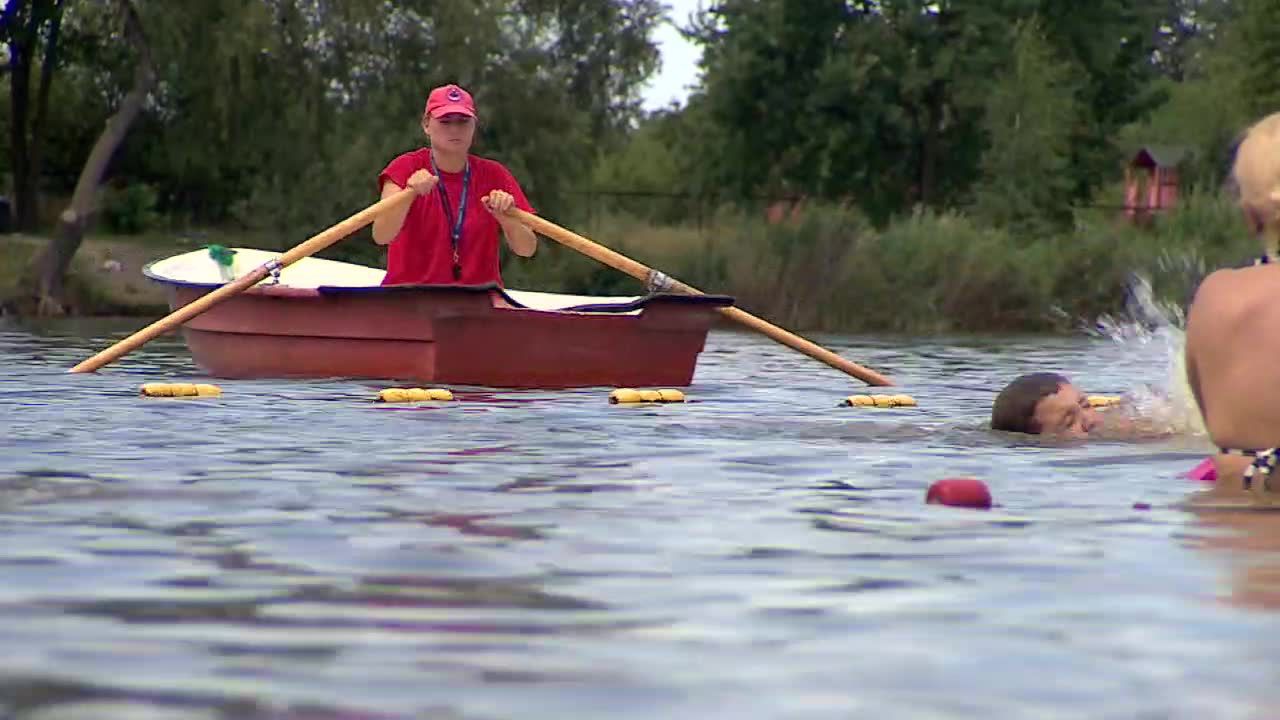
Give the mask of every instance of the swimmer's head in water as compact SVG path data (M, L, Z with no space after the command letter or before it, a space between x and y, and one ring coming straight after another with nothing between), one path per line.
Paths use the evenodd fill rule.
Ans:
M991 427L1003 431L1076 437L1087 436L1098 424L1098 414L1090 405L1088 398L1065 377L1054 373L1033 373L1016 378L998 395L992 409Z
M1239 195L1240 205L1255 232L1261 233L1265 230L1280 227L1280 113L1274 113L1251 126L1237 148L1232 170L1232 178ZM1277 234L1272 231L1269 245L1274 245ZM1278 248L1268 247L1273 254Z

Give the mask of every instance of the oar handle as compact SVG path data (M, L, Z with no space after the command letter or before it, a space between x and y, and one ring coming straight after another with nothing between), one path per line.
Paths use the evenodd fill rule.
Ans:
M513 207L509 212L532 230L650 285L655 285L684 294L696 295L703 294L700 290L660 273L645 265L536 215ZM719 308L723 315L797 351L873 386L892 386L892 381L884 375L846 359L808 340L735 307Z
M326 248L372 222L382 213L410 201L417 193L411 188L406 188L383 199L309 239L235 280L189 303L71 368L69 372L76 373L93 372L159 336L179 326L221 302L257 284L275 270L279 270Z

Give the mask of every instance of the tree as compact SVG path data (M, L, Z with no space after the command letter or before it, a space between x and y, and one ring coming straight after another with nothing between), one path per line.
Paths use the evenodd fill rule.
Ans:
M652 71L658 57L650 35L661 14L658 0L356 0L340 3L305 0L112 0L110 4L47 0L8 0L3 35L11 63L31 69L32 46L44 53L45 69L58 68L59 87L22 85L30 73L12 73L14 104L31 109L13 113L28 140L50 132L57 150L57 181L76 190L29 280L27 292L46 313L66 308L63 276L96 214L98 189L109 176L113 184L147 183L157 189L160 206L174 218L207 224L235 221L257 228L283 229L281 245L375 199L377 173L390 158L425 142L418 122L429 87L454 81L474 89L482 114L477 152L500 158L513 169L540 210L551 214L568 206L564 190L588 173L597 150L614 145L637 116L640 81ZM15 142L13 154L33 190L40 171L23 152L41 143ZM84 109L100 109L112 119L96 139L84 134L98 116ZM35 107L49 107L54 123L33 119ZM377 249L353 242L335 251L340 253ZM55 108L45 98L67 94Z
M1071 175L1076 183L1070 198L1076 200L1088 198L1097 186L1116 175L1120 157L1115 141L1122 128L1146 117L1166 99L1163 86L1158 82L1159 68L1155 61L1157 29L1168 22L1160 3L1146 3L1129 0L1077 0L1070 4L1047 0L1040 0L1037 12L1042 21L1046 37L1060 55L1077 65L1081 71L1078 97L1084 110L1072 139Z
M978 127L982 97L980 79L989 77L1002 58L996 31L1008 24L986 4L896 0L853 2L782 0L724 0L709 7L691 33L704 47L705 103L719 138L718 181L742 199L760 192L800 193L834 199L853 197L867 214L880 222L916 203L943 206L954 201L972 180L982 143Z
M1219 81L1230 84L1239 93L1243 115L1251 121L1280 110L1280 4L1270 0L1237 0L1232 7L1234 15L1227 20L1217 52L1216 65L1213 71Z
M720 0L707 9L694 29L694 37L703 45L704 93L703 103L712 127L701 155L715 159L703 163L709 186L717 187L738 199L760 193L785 194L813 184L818 171L813 152L803 141L810 94L842 27L846 24L847 9L844 0Z
M1169 0L1183 19L1186 36L1173 52L1161 44L1157 59L1162 68L1175 58L1179 72L1163 79L1166 100L1145 118L1124 129L1122 136L1129 148L1148 143L1175 145L1193 150L1191 155L1183 162L1180 173L1185 183L1209 190L1218 189L1228 174L1235 145L1246 127L1267 114L1280 110L1280 82L1275 75L1280 69L1276 53L1280 50L1280 10L1274 3L1255 0Z
M147 143L127 146L119 165L132 177L146 177L160 185L170 207L204 223L234 220L254 227L297 230L346 213L373 198L376 174L392 156L423 143L419 121L428 88L455 81L473 90L482 115L477 151L500 157L516 173L540 210L551 212L563 205L562 190L586 172L596 147L610 143L617 128L627 125L636 105L639 79L650 72L657 53L649 37L658 12L655 0L570 1L566 0L423 0L317 3L306 0L193 0L181 6L153 1L142 6L160 63L162 89L143 118Z
M542 46L548 57L548 65L564 75L567 89L575 105L590 115L592 133L599 136L624 128L639 117L638 87L657 67L659 56L651 37L662 16L662 5L656 0L519 0L514 9L515 13L534 20L540 32L524 38L528 47Z
M155 71L147 39L132 0L116 0L122 18L125 36L138 55L132 86L102 131L82 169L69 205L60 215L54 237L40 253L32 267L34 276L29 284L34 285L38 315L62 314L67 311L64 280L72 259L96 210L97 195L111 159L138 115L155 82Z
M9 152L14 181L15 225L17 229L30 232L35 230L38 220L38 202L43 143L46 130L50 94L59 55L59 37L65 5L64 0L8 0L3 10L0 32L7 48L10 89ZM32 71L38 67L39 71L33 103L32 92Z
M1077 70L1073 65L1060 59L1045 37L1040 21L1034 18L1017 24L1011 31L1012 63L992 82L985 108L984 128L991 142L980 161L983 175L976 193L975 208L986 220L1025 233L1047 230L1045 224L1060 223L1070 218L1069 200L1075 183L1069 173L1072 133L1081 112L1076 97L1079 86Z
M1154 63L1161 75L1179 84L1193 77L1202 65L1204 52L1216 38L1222 21L1227 15L1233 0L1163 0L1164 9L1156 29Z
M690 220L700 215L703 201L698 192L688 184L685 170L687 158L681 157L681 136L688 116L677 112L659 111L645 118L623 143L609 151L600 153L591 175L591 187L605 193L589 197L590 210L620 211L651 222L672 224Z

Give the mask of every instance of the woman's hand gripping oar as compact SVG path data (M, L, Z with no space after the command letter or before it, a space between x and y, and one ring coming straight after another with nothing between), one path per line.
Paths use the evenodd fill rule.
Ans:
M533 230L596 260L657 288L692 295L703 294L699 290L654 270L640 263L533 214L514 208L508 211ZM793 349L873 386L889 386L893 383L884 375L850 361L816 344L735 307L719 308L723 315Z
M216 304L242 292L255 285L272 273L326 248L371 223L382 213L411 201L418 194L411 188L407 188L387 197L298 245L272 260L258 267L241 277L197 299L71 368L70 372L77 373L93 372L148 342L156 337L177 327L209 309Z

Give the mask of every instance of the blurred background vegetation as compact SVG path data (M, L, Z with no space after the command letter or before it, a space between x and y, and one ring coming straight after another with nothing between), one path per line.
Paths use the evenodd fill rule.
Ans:
M862 331L1059 330L1122 307L1133 274L1149 276L1161 296L1182 302L1207 269L1245 261L1256 249L1233 205L1227 178L1233 145L1248 123L1280 108L1280 4L1272 0L706 0L695 15L673 18L659 0L282 0L6 0L0 34L8 92L0 93L0 190L9 200L9 229L38 244L52 234L103 127L135 85L138 65L147 57L156 74L138 114L107 166L87 233L133 237L161 251L167 239L215 236L252 247L288 247L374 201L376 175L391 157L424 143L418 123L427 90L455 81L472 90L483 115L476 152L508 164L542 215L708 291L732 294L750 311L795 328ZM637 283L547 241L533 261L504 258L504 277L511 286L584 293L635 293ZM677 22L702 51L700 80L686 102L654 112L642 112L638 92L659 62L653 34L661 22ZM1125 165L1144 145L1178 148L1181 194L1177 207L1135 224L1123 213ZM325 255L378 266L384 257L362 232ZM30 242L0 246L0 279L21 277L32 255ZM145 33L146 56L126 32L129 11Z

